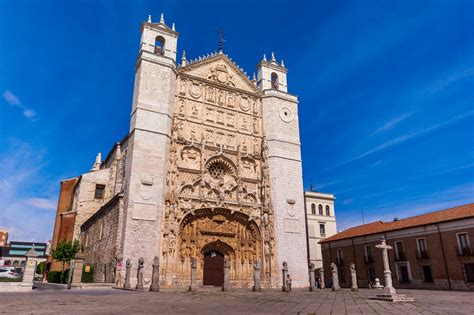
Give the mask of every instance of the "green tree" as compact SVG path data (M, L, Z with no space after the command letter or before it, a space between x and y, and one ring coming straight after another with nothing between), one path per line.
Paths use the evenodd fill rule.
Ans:
M63 276L66 263L68 263L73 259L80 248L80 245L78 240L71 241L63 240L57 244L56 248L52 250L52 258L62 263L61 282L62 283Z
M46 271L47 263L48 262L43 261L38 264L36 268L36 273L40 274L41 275L41 279L43 282Z

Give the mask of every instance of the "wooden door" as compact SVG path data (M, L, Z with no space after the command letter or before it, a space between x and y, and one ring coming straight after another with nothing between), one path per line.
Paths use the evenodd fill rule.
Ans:
M222 286L224 281L224 255L217 251L213 250L205 253L204 258L204 269L203 284L205 285Z

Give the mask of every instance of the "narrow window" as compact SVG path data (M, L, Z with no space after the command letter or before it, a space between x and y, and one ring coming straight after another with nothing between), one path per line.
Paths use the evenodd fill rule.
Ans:
M417 239L418 257L418 258L422 259L426 259L428 258L428 254L427 247L426 239L422 238L421 239Z
M326 205L325 209L326 211L326 216L330 216L330 209L329 205Z
M154 50L156 54L160 54L163 55L165 50L165 39L161 36L157 36L155 39L155 48Z
M395 241L396 248L396 252L397 260L403 261L406 260L405 257L403 245L404 244L400 241L396 242Z
M342 249L338 249L337 252L337 263L338 265L342 265L344 263L343 256L343 251Z
M326 236L325 233L325 226L324 224L320 224L320 235L321 237L325 237Z
M432 271L430 266L426 265L424 265L423 267L422 265L423 282L433 282Z
M323 215L323 207L320 203L318 207L319 215Z
M278 90L279 88L279 79L277 74L273 72L271 75L271 83L272 89L274 89Z
M470 255L471 252L470 247L468 236L468 234L466 233L459 233L458 235L457 233L458 243L458 251L459 255L463 256Z
M105 223L101 222L100 227L99 235L99 239L100 241L103 237L104 231L103 232L104 228L104 224Z
M314 216L316 213L316 208L315 204L311 204L311 212Z
M368 246L365 246L365 254L366 262L368 263L373 262L372 251L372 247L370 245L366 245Z
M463 264L465 276L466 282L474 282L474 263L467 263Z
M104 194L105 186L106 185L96 184L95 193L95 199L102 199Z

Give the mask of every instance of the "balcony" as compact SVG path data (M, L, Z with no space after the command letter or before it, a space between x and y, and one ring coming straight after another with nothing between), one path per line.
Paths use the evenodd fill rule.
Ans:
M472 251L470 247L456 247L457 256L474 256L474 252Z
M404 252L400 252L396 255L395 260L396 261L406 261L406 258Z
M365 263L369 264L374 263L374 260L372 256L365 256Z
M416 256L418 260L422 260L429 259L429 256L427 251L418 251L417 249L416 254Z

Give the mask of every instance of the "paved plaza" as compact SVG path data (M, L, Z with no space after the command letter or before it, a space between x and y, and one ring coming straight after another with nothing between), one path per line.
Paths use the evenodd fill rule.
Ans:
M290 293L284 293L277 290L269 290L261 292L254 292L246 290L237 290L229 292L222 292L215 289L193 292L163 290L159 292L138 292L113 289L84 289L80 290L37 290L26 293L0 293L0 313L13 314L44 314L48 313L61 314L110 314L169 313L230 314L389 314L472 314L474 309L474 292L435 291L421 290L398 290L415 298L415 302L407 303L396 303L368 300L367 297L373 295L376 291L363 289L358 292L343 290L337 293L327 290L312 292L297 290Z

